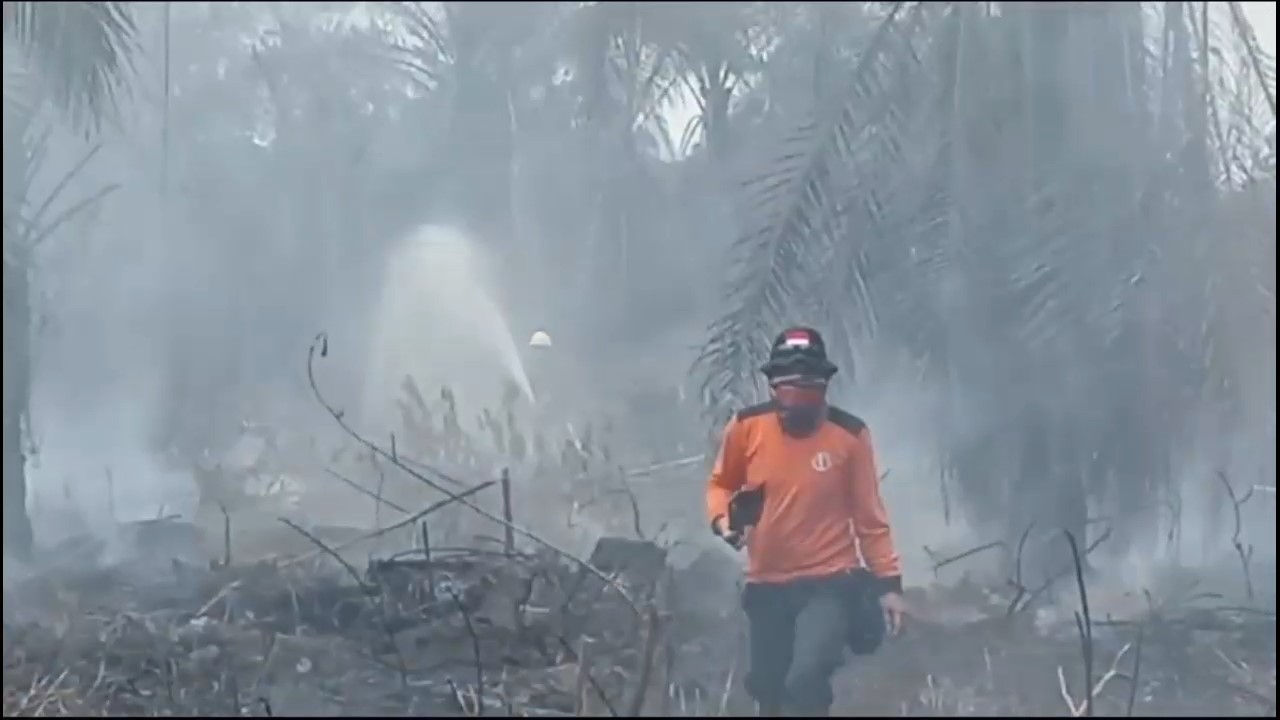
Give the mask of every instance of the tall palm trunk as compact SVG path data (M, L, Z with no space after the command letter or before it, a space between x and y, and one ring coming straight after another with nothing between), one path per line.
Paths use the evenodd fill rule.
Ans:
M10 41L22 54L23 64L36 70L49 97L71 123L83 129L95 129L114 110L114 97L131 71L130 58L134 49L132 9L125 3L60 3L4 2L3 19L8 72ZM5 553L20 557L31 555L35 538L26 505L25 442L29 417L33 371L31 357L33 326L31 283L31 235L49 234L52 226L33 233L30 227L19 232L18 225L33 220L17 217L27 198L24 187L20 192L9 184L10 178L26 183L34 173L20 165L32 159L26 148L20 148L39 102L11 94L7 81L5 87L5 204L3 340L3 541ZM71 35L78 39L73 48L64 41ZM10 117L11 110L22 117Z
M3 265L4 300L3 329L3 458L3 544L5 553L21 558L29 557L33 547L33 528L27 511L25 438L31 391L31 341L32 321L29 269L22 256L11 259L6 258Z

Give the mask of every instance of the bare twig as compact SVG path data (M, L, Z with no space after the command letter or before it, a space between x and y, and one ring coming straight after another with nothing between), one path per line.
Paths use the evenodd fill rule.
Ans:
M1037 598L1048 591L1056 582L1072 572L1072 566L1067 566L1056 573L1034 590L1025 594L1025 599L1021 605L1012 606L1008 612L1009 616L1030 606ZM1109 527L1081 553L1082 559L1087 557L1111 536L1112 531Z
M737 669L738 656L735 654L730 665L717 709L717 716L722 717L727 716L727 709Z
M422 549L425 565L425 569L428 591L434 600L436 593L435 573L432 563L432 554L428 520L424 519L421 524L421 533Z
M340 551L358 543L379 537L399 529L413 525L431 514L455 502L456 498L470 497L495 484L496 481L487 481L474 486L459 494L433 503L414 514L396 523L351 539L334 546L333 549ZM292 558L281 563L281 567L309 560L322 552L318 550L314 552Z
M1257 703L1274 715L1276 707L1276 699L1274 693L1274 677L1272 681L1272 694L1268 696L1250 686L1258 684L1253 672L1244 663L1231 660L1221 649L1215 647L1214 652L1228 667L1235 677L1227 681L1229 686Z
M319 550L333 558L344 568L357 584L361 588L367 593L371 593L372 589L364 580L358 571L335 550L321 541L309 532L286 518L280 517L279 521L302 535L316 546Z
M278 634L273 631L263 630L262 637L263 646L262 657L254 682L249 691L249 695L258 695L258 689L267 677L271 662L274 656L276 648L278 644Z
M588 688L591 689L604 706L610 717L619 717L618 713L604 689L590 671L592 641L585 636L579 639L579 648L576 652L563 636L557 633L556 638L564 652L575 659L577 672L575 686L575 715L580 716L588 714Z
M1242 496L1238 496L1225 473L1218 470L1217 475L1229 498L1233 515L1233 530L1231 541L1239 559L1245 586L1246 596L1251 602L1255 596L1250 567L1254 549L1251 543L1246 546L1242 539L1242 528L1241 507L1250 500L1254 492L1253 487Z
M640 508L638 500L624 470L619 468L619 481L628 500L632 516L633 529L638 540L647 540L643 528Z
M1094 657L1092 617L1090 611L1081 555L1076 539L1070 531L1063 531L1070 546L1075 577L1082 610L1074 615L1081 638L1085 684L1086 690L1093 687L1093 667ZM1093 707L1090 697L1086 697L1083 709L1086 716L1093 717Z
M939 571L944 568L950 565L988 550L1006 547L1004 541L993 541L970 549L956 555L935 561L932 568L935 577L937 577ZM936 555L928 546L924 546L924 550L931 559L935 559Z
M411 476L489 520L498 523L560 557L575 564L616 590L637 617L642 614L640 609L621 585L616 580L589 563L564 550L526 529L511 523L443 486L402 461L397 454L390 452L363 436L346 421L344 413L331 405L320 390L315 377L314 366L317 353L322 358L328 355L328 339L326 333L319 333L311 345L308 353L307 374L309 385L317 400L345 433L372 452L388 461ZM433 475L458 484L457 480L437 468L417 463Z
M219 501L218 506L223 517L223 525L224 535L223 540L224 550L223 561L222 563L223 567L230 567L232 560L232 544L231 540L232 536L231 519L229 512L223 503Z
M508 555L514 554L515 548L515 543L513 519L513 511L510 473L508 468L503 468L500 475L500 482L504 528L503 550Z
M1117 653L1109 669L1093 685L1089 686L1088 695L1077 703L1072 698L1066 682L1063 666L1057 666L1060 693L1064 701L1068 706L1072 717L1093 717L1095 701L1111 680L1125 677L1118 669L1121 661L1133 645L1127 643Z
M587 691L589 680L589 674L587 668L587 664L589 657L589 647L588 640L585 636L579 639L579 648L577 654L577 662L575 678L575 708L574 712L575 716L582 716L586 713L587 703Z
M1026 544L1034 527L1034 523L1029 523L1021 535L1016 548L1014 560L1014 577L1010 582L1016 593L1006 611L1006 616L1010 616L1019 608L1019 604L1026 595L1028 590L1023 582L1023 557Z
M1141 674L1141 665L1144 642L1145 630L1144 626L1139 626L1136 642L1135 654L1132 672L1130 679L1130 689L1126 705L1126 717L1132 717L1134 712Z
M460 597L454 589L450 587L448 592L462 616L468 634L472 643L474 666L476 676L475 680L476 696L475 700L476 708L475 712L476 716L484 715L484 672L480 638L477 632L469 611Z
M380 505L384 505L404 514L409 514L411 511L381 496L380 493L373 491L367 489L330 468L326 468L325 472L332 477L360 493L374 500Z
M644 622L644 635L640 669L636 685L633 689L633 695L628 705L626 717L639 717L644 705L648 689L652 676L655 656L662 630L661 620L657 611L652 604L646 608Z
M470 705L465 696L452 678L447 678L446 682L451 691L458 706L464 717L471 717L476 716L478 710Z
M674 469L702 462L707 459L704 453L675 460L663 462L639 468L628 469L623 472L629 477L641 477L655 474L667 470Z

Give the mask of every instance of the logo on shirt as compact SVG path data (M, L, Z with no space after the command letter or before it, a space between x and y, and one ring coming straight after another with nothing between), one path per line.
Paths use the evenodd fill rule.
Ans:
M811 467L818 472L826 472L832 468L833 462L831 455L825 451L818 451L811 459Z

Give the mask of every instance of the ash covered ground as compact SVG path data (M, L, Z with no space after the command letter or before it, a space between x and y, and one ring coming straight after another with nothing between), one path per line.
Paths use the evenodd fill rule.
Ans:
M742 691L744 624L737 606L738 559L713 547L675 564L668 546L619 534L602 538L582 557L461 518L472 510L438 502L426 525L471 533L469 548L422 538L422 520L376 537L277 520L276 524L302 541L286 554L235 543L172 518L128 524L109 543L82 536L49 551L39 573L6 572L4 641L5 715L365 715L696 716L751 712ZM1275 713L1275 615L1261 602L1243 603L1218 590L1241 584L1236 571L1214 578L1169 574L1145 592L1095 592L1088 624L1088 651L1072 618L1078 592L1071 567L1049 590L972 578L953 563L926 587L912 587L907 595L916 614L906 632L873 657L853 659L839 676L837 715L1085 715L1086 662L1096 715L1259 716ZM1274 578L1258 575L1252 582L1274 595Z
M703 470L696 458L625 471L581 441L570 444L556 461L505 473L486 467L458 441L419 428L394 451L368 442L311 465L275 462L282 445L262 443L250 462L226 462L200 476L202 504L193 520L164 517L66 536L44 548L34 570L5 561L4 708L6 716L69 715L335 715L706 716L753 712L742 690L746 637L738 601L742 560L698 531L701 514L689 495L661 491L661 473L698 488ZM924 551L931 573L909 573L909 628L871 658L852 658L837 678L837 715L994 715L1275 716L1275 563L1241 563L1228 553L1214 571L1167 570L1126 581L1092 560L1106 549L1105 532L1057 568L1027 568L1000 543ZM918 555L909 532L902 534L902 551ZM1031 541L1065 545L1057 531ZM1080 611L1080 581L1090 602L1087 618Z

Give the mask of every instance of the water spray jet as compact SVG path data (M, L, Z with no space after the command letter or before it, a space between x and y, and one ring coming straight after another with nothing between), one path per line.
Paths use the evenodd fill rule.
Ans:
M403 380L408 375L427 393L450 387L463 410L474 412L500 404L503 384L513 383L530 405L536 401L534 390L504 313L495 297L491 267L481 248L470 237L448 226L428 225L414 230L397 245L387 260L374 328L364 405L370 420L390 424Z

